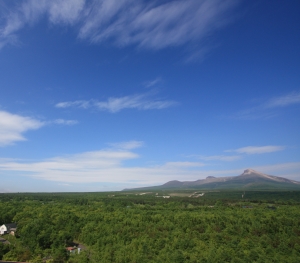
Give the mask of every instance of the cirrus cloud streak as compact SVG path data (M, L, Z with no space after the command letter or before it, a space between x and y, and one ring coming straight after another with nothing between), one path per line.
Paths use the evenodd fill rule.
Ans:
M235 118L243 120L247 120L266 119L274 117L278 115L278 110L287 107L297 104L300 104L300 93L299 91L295 91L284 95L271 98L267 100L262 103L250 108L241 111L236 114L235 113L234 119Z
M240 148L233 150L227 150L224 152L234 152L242 154L259 154L270 153L284 150L287 147L283 146L274 146L271 145L267 146L249 146Z
M157 99L154 99L149 96L149 94L138 94L134 95L120 97L110 97L107 101L87 100L70 101L57 103L55 106L57 108L64 108L75 107L85 109L92 108L96 108L100 110L108 111L112 113L115 113L125 109L151 110L156 109L162 109L170 107L178 104L177 102Z
M8 44L12 44L16 42L18 32L26 26L35 24L39 21L46 17L50 25L61 26L72 26L77 32L78 38L86 40L92 43L100 43L109 41L118 46L136 45L143 48L152 49L159 49L171 46L177 46L192 42L201 42L210 34L216 30L228 24L231 18L229 11L233 9L239 1L237 0L194 0L160 1L121 0L27 0L20 2L12 1L13 4L7 4L6 7L7 12L0 13L3 22L0 25L0 47Z

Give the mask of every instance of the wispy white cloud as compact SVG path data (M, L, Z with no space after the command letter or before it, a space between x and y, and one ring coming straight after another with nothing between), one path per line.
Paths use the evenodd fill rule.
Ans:
M205 164L200 162L167 162L165 165L165 167L182 168L188 168L197 167L201 167L205 166Z
M284 150L287 147L283 146L275 146L269 145L271 146L249 146L240 148L233 150L227 150L224 152L234 152L242 154L259 154L270 153Z
M208 166L210 161L220 161L231 162L239 160L245 157L245 153L246 155L259 154L270 153L284 150L287 148L284 146L279 146L270 145L266 146L251 146L243 147L236 149L225 150L224 152L227 153L236 153L233 155L224 155L226 154L218 155L207 156L205 155L191 155L186 157L191 157L196 158L200 160L206 161Z
M156 99L152 99L146 94L142 94L140 95L135 95L116 98L112 97L107 100L108 101L96 102L95 105L101 110L107 110L114 113L124 109L136 109L143 110L158 109L162 109L167 108L176 104L174 101L168 101Z
M266 102L264 106L267 108L283 107L295 104L300 104L300 92L293 92L289 94L288 94L278 97L273 98Z
M268 110L265 110L265 108L261 106L255 106L238 112L232 116L234 119L243 120L249 120L268 119L273 118L277 116L278 114L277 112Z
M235 114L234 118L250 120L261 119L266 119L274 117L278 115L278 109L281 108L290 106L296 104L300 104L300 92L299 91L295 92L294 92L280 96L271 98L259 104L249 108L241 111L236 114Z
M11 145L19 141L25 141L24 133L31 130L36 130L44 126L53 124L64 125L73 125L78 123L78 121L74 120L57 119L52 121L42 121L32 117L23 116L4 111L0 111L0 147L3 146Z
M229 12L237 5L238 0L194 0L160 1L120 0L37 0L27 0L17 4L11 5L7 5L8 12L0 14L3 22L0 25L0 46L13 43L17 37L17 33L24 27L28 25L32 25L46 16L50 24L62 26L74 26L74 30L78 30L78 37L89 41L93 43L100 43L105 41L109 41L119 46L123 46L135 44L143 48L158 49L173 46L177 46L192 42L201 42L211 33L227 24L231 17Z
M77 100L79 101L67 102L61 102L56 104L55 107L60 108L77 107L85 109L92 107L93 103L93 101Z
M46 8L47 8L48 13L50 22L54 24L67 24L72 25L79 21L80 18L84 9L86 2L85 0L55 0L50 1L44 0L44 3L48 5ZM34 0L33 0L31 1L38 2Z
M173 106L177 104L177 102L173 101L162 100L153 98L148 94L136 94L138 95L133 95L121 97L112 97L105 101L95 101L97 100L83 101L84 100L77 101L61 102L54 105L58 108L76 107L85 109L90 108L96 108L100 110L105 110L114 113L118 112L124 109L136 109L141 110L162 109L167 108Z
M198 159L206 161L234 161L238 160L242 158L242 156L238 155L215 155L213 156L197 156Z
M288 163L281 163L270 165L265 165L253 167L255 170L271 175L275 175L279 176L293 180L300 181L300 177L299 173L300 167L300 162L290 162Z
M5 171L14 171L29 174L33 177L52 181L67 182L87 182L125 182L129 180L148 181L159 181L163 175L166 179L174 177L178 178L184 176L184 172L176 166L176 167L168 165L164 166L150 167L145 168L141 167L125 167L121 164L127 160L138 158L138 155L128 150L109 149L107 150L103 150L78 154L67 156L61 156L38 162L17 162L0 160L0 170Z
M164 183L171 180L192 181L205 178L208 176L233 176L241 174L247 168L251 168L269 174L286 175L287 179L291 177L296 180L300 180L299 173L296 177L296 172L298 172L300 167L300 162L271 165L256 167L245 167L237 169L225 170L208 170L203 168L205 164L198 162L168 162L162 165L150 166L136 166L128 167L124 162L139 158L140 156L129 150L113 148L64 156L60 156L36 162L32 161L18 160L0 159L0 172L7 174L13 172L22 176L28 176L33 178L64 183L97 183L95 182L125 184L133 186L136 185L156 185Z
M20 115L12 114L8 112L4 111L0 111L0 146L4 146L12 144L19 141L23 141L27 139L23 136L24 133L30 130L35 130L40 128L45 125L45 123L31 117L25 117Z
M137 141L133 140L133 141L122 142L118 143L113 143L109 144L110 146L114 148L126 150L130 150L142 147L143 145L144 147L144 142L142 141Z
M102 5L93 10L80 30L79 37L89 39L94 42L101 42L111 38L118 45L138 44L141 47L157 49L169 46L175 46L184 44L191 41L197 41L201 40L210 33L227 23L226 12L236 4L236 1L204 0L192 0L161 2L135 1L129 0L127 1L113 1L108 5L104 0Z
M205 174L199 170L205 164L197 162L169 162L162 165L143 167L140 166L128 167L123 164L128 160L139 158L137 154L124 148L124 142L122 148L118 149L114 148L65 156L60 156L36 162L18 160L0 159L0 171L11 172L9 171L18 172L22 175L44 180L55 181L66 183L86 183L99 182L122 183L135 182L145 184L154 184L163 183L169 180L195 180L205 176ZM133 145L133 142L128 142L128 145Z
M264 165L252 167L254 169L261 172L266 173L272 174L276 172L293 169L300 170L300 162L290 162L288 163L280 163L272 165ZM300 177L299 173L298 172L298 177Z
M73 125L78 124L78 121L76 120L69 120L61 119L57 119L53 121L54 124L69 125Z
M144 86L147 88L153 87L154 86L163 81L162 80L161 78L156 78L156 79L149 81L144 82Z

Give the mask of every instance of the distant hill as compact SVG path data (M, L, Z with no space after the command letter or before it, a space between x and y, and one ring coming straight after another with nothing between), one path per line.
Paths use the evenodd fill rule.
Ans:
M201 179L196 181L185 181L181 182L176 180L170 181L162 185L158 186L147 187L130 189L124 189L124 191L129 190L146 190L179 189L201 189L205 190L218 189L230 189L265 190L287 190L291 189L300 190L300 182L295 181L280 177L264 174L251 169L246 169L242 174L237 176L223 177L218 177L209 176L205 179Z

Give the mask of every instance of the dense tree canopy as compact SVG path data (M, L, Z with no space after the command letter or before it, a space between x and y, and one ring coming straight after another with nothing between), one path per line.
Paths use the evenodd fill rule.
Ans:
M299 262L300 254L300 225L299 192L247 192L244 199L241 192L214 192L206 193L202 198L189 198L184 195L180 197L173 196L168 199L156 198L155 194L141 195L120 192L113 194L106 193L66 194L0 194L0 226L4 223L16 222L18 226L16 238L8 235L3 237L10 241L10 245L0 244L0 259L36 262L114 262L118 263L135 262L260 262ZM70 254L65 248L80 244L84 246L80 253Z

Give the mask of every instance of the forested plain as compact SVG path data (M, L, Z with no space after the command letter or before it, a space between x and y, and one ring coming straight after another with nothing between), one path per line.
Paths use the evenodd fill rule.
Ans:
M8 240L10 244L0 243L0 259L10 261L35 262L96 262L136 263L149 262L158 263L181 262L300 262L300 191L219 191L205 192L203 196L191 197L191 191L182 191L176 193L163 191L148 193L134 192L96 193L30 193L0 194L0 225L13 222L17 223L17 236L5 235L1 237ZM78 253L70 254L65 248L80 244L83 249Z

